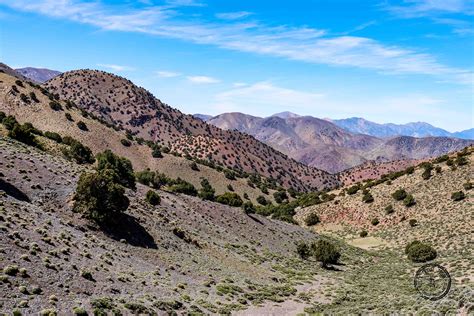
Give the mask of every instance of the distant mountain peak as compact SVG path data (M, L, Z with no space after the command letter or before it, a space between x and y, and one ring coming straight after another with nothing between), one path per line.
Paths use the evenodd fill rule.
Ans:
M39 83L43 83L55 77L61 73L60 71L52 70L44 68L27 67L23 68L19 68L14 70L31 80Z
M270 116L271 117L278 117L283 119L294 118L296 118L302 116L289 111L283 111L285 112L276 113Z

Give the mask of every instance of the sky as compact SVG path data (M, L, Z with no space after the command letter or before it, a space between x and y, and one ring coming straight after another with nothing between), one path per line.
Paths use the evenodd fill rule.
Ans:
M301 0L297 1L275 0L143 0L137 1L87 0L0 0L0 60L14 68L30 66L65 71L84 68L105 70L127 78L149 90L162 101L186 113L202 113L216 115L225 112L241 112L258 116L265 116L284 111L324 118L362 117L379 123L401 123L424 121L452 132L474 127L474 0Z

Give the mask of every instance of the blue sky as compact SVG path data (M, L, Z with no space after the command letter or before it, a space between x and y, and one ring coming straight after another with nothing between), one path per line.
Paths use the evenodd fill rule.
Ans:
M238 111L260 116L286 111L326 118L362 117L378 122L406 123L412 121L425 121L451 131L473 128L474 82L474 0L404 0L400 1L310 0L301 1L199 0L84 1L76 0L0 0L0 59L13 67L35 66L65 71L82 68L102 69L128 78L149 90L163 101L187 113L219 114L223 112Z

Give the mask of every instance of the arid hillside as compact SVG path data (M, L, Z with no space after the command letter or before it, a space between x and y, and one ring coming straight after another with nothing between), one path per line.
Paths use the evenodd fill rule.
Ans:
M303 163L329 172L335 173L373 161L380 162L389 162L399 160L414 160L434 157L457 150L474 143L474 141L445 137L433 137L419 138L404 136L397 136L389 139L379 138L368 135L350 132L334 124L330 121L309 116L281 115L276 115L264 118L256 117L240 113L225 113L209 119L207 122L223 129L230 130L237 130L252 135L259 140Z
M31 123L40 130L58 133L63 136L71 136L90 148L94 154L108 149L131 160L137 172L148 168L153 171L161 172L172 178L181 178L191 183L199 189L202 178L208 179L211 185L215 188L218 195L227 191L230 184L235 192L242 196L246 193L253 202L260 195L265 195L257 185L250 185L247 178L236 177L229 179L224 170L217 169L211 166L199 164L196 171L192 167L193 161L167 153L161 152L161 158L153 158L153 149L135 139L126 143L127 137L125 132L113 128L74 107L68 107L64 101L58 101L62 108L55 110L50 106L51 101L48 96L43 94L40 89L25 82L21 88L16 82L16 78L0 73L0 110L9 115L13 115L21 123ZM86 130L80 129L77 124L82 121L86 126ZM268 199L272 199L273 190L269 187ZM30 96L31 92L35 95L38 102L31 100ZM27 102L23 101L21 95L29 96ZM18 92L11 90L14 85ZM261 183L266 183L264 178Z
M44 84L51 92L59 95L61 99L73 101L78 107L96 115L107 122L130 132L135 136L158 143L176 153L210 161L235 170L250 173L255 173L275 179L283 185L300 190L306 190L316 188L334 187L338 185L337 177L312 167L307 166L292 159L257 140L253 136L235 131L225 131L179 111L163 103L146 90L135 85L127 79L100 71L92 70L80 70L63 73Z

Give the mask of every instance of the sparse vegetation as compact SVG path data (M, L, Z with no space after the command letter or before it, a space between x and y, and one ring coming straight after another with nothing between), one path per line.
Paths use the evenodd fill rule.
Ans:
M465 197L465 195L463 191L456 191L458 192L453 192L451 195L451 199L454 201L460 201L464 199Z
M150 204L154 206L157 205L159 205L161 201L159 194L152 190L149 190L146 195L146 201Z

